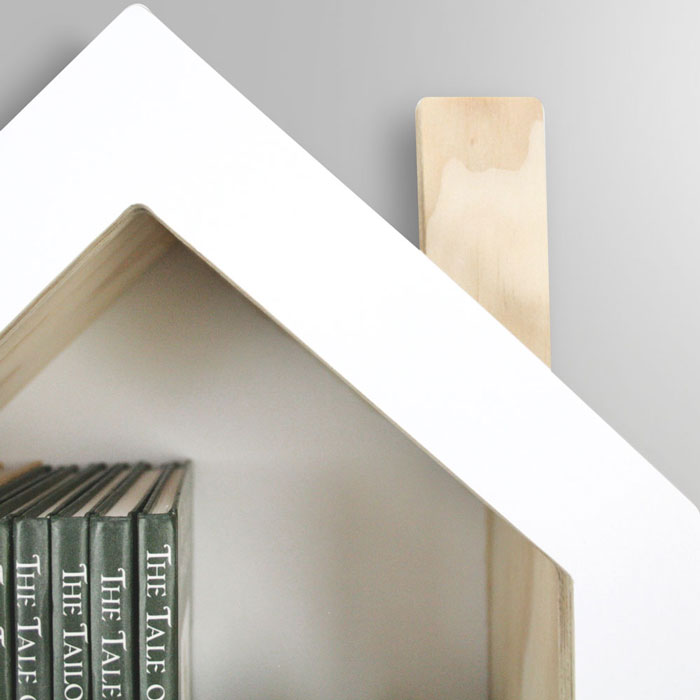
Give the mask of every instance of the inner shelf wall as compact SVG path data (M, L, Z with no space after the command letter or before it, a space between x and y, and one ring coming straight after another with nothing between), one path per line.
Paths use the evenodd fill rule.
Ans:
M485 507L342 381L195 256L178 244L142 277L0 412L1 457L8 463L36 458L63 463L97 460L193 458L195 465L194 697L299 700L487 699Z

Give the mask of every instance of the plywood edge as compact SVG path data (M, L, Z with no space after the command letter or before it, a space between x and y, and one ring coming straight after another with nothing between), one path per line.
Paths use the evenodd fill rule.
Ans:
M575 700L575 658L574 635L574 583L572 577L559 566L554 563L558 578L559 592L559 617L558 621L559 637L559 687L561 700Z
M141 205L132 205L104 232L6 328L0 337L0 407L4 405L123 292L134 281L169 249L176 239Z
M574 700L573 654L573 582L570 576L550 558L495 512L487 510L487 548L489 643L489 697L493 699Z
M422 121L423 112L425 108L425 102L431 98L422 98L417 104L415 110L416 136L417 187L418 201L419 246L421 250L425 252L425 217L424 194L424 186L423 182L424 172L423 162Z
M417 172L420 248L437 264L548 365L551 359L543 107L537 98L442 98L423 98L416 107ZM489 624L489 671L491 700L573 700L574 694L573 617L573 584L572 577L494 511L487 510L487 549Z

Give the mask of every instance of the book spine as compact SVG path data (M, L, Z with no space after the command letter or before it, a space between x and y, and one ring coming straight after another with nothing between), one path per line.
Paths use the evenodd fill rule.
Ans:
M96 700L118 698L136 698L136 628L135 591L136 576L134 558L133 523L131 518L107 518L92 516L90 520L90 555L89 570L92 696Z
M139 680L140 698L180 698L179 688L178 627L177 532L175 517L170 514L140 514L137 521L139 602Z
M59 517L51 519L51 565L53 660L53 697L57 700L88 700L90 683L89 608L88 570L89 554L89 526L86 518Z
M14 557L15 646L16 653L15 666L15 688L17 697L35 700L52 700L51 618L49 547L49 521L45 518L19 518L13 521Z
M0 697L10 700L14 699L14 664L13 660L14 622L13 567L11 524L7 519L1 519L0 524Z
M177 511L178 564L177 571L179 618L179 700L190 700L192 696L191 624L192 620L192 594L193 532L192 522L193 508L193 482L192 473L188 472L181 493Z

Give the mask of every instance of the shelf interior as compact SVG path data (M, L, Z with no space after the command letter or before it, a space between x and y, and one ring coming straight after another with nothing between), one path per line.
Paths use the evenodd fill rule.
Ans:
M358 395L183 245L163 245L158 260L107 309L25 386L0 412L0 442L6 463L36 457L58 462L86 462L92 460L193 458L196 473L193 643L194 697L325 700L329 699L483 698L488 696L487 648L486 515L484 506Z
M59 463L119 460L191 458L195 464L194 697L367 700L420 699L569 700L572 696L572 582L565 572L460 484L328 368L190 250L143 206L127 209L0 337L0 455L7 464L39 459ZM503 555L491 569L486 562L496 547ZM539 642L558 637L558 648Z

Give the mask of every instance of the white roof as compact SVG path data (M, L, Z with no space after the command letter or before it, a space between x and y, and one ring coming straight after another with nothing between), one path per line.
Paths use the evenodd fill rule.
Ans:
M4 328L131 204L145 204L190 246L462 482L568 571L574 580L576 693L578 700L676 698L696 697L700 683L700 518L697 509L515 339L423 255L219 76L141 5L127 9L0 133L0 328Z

